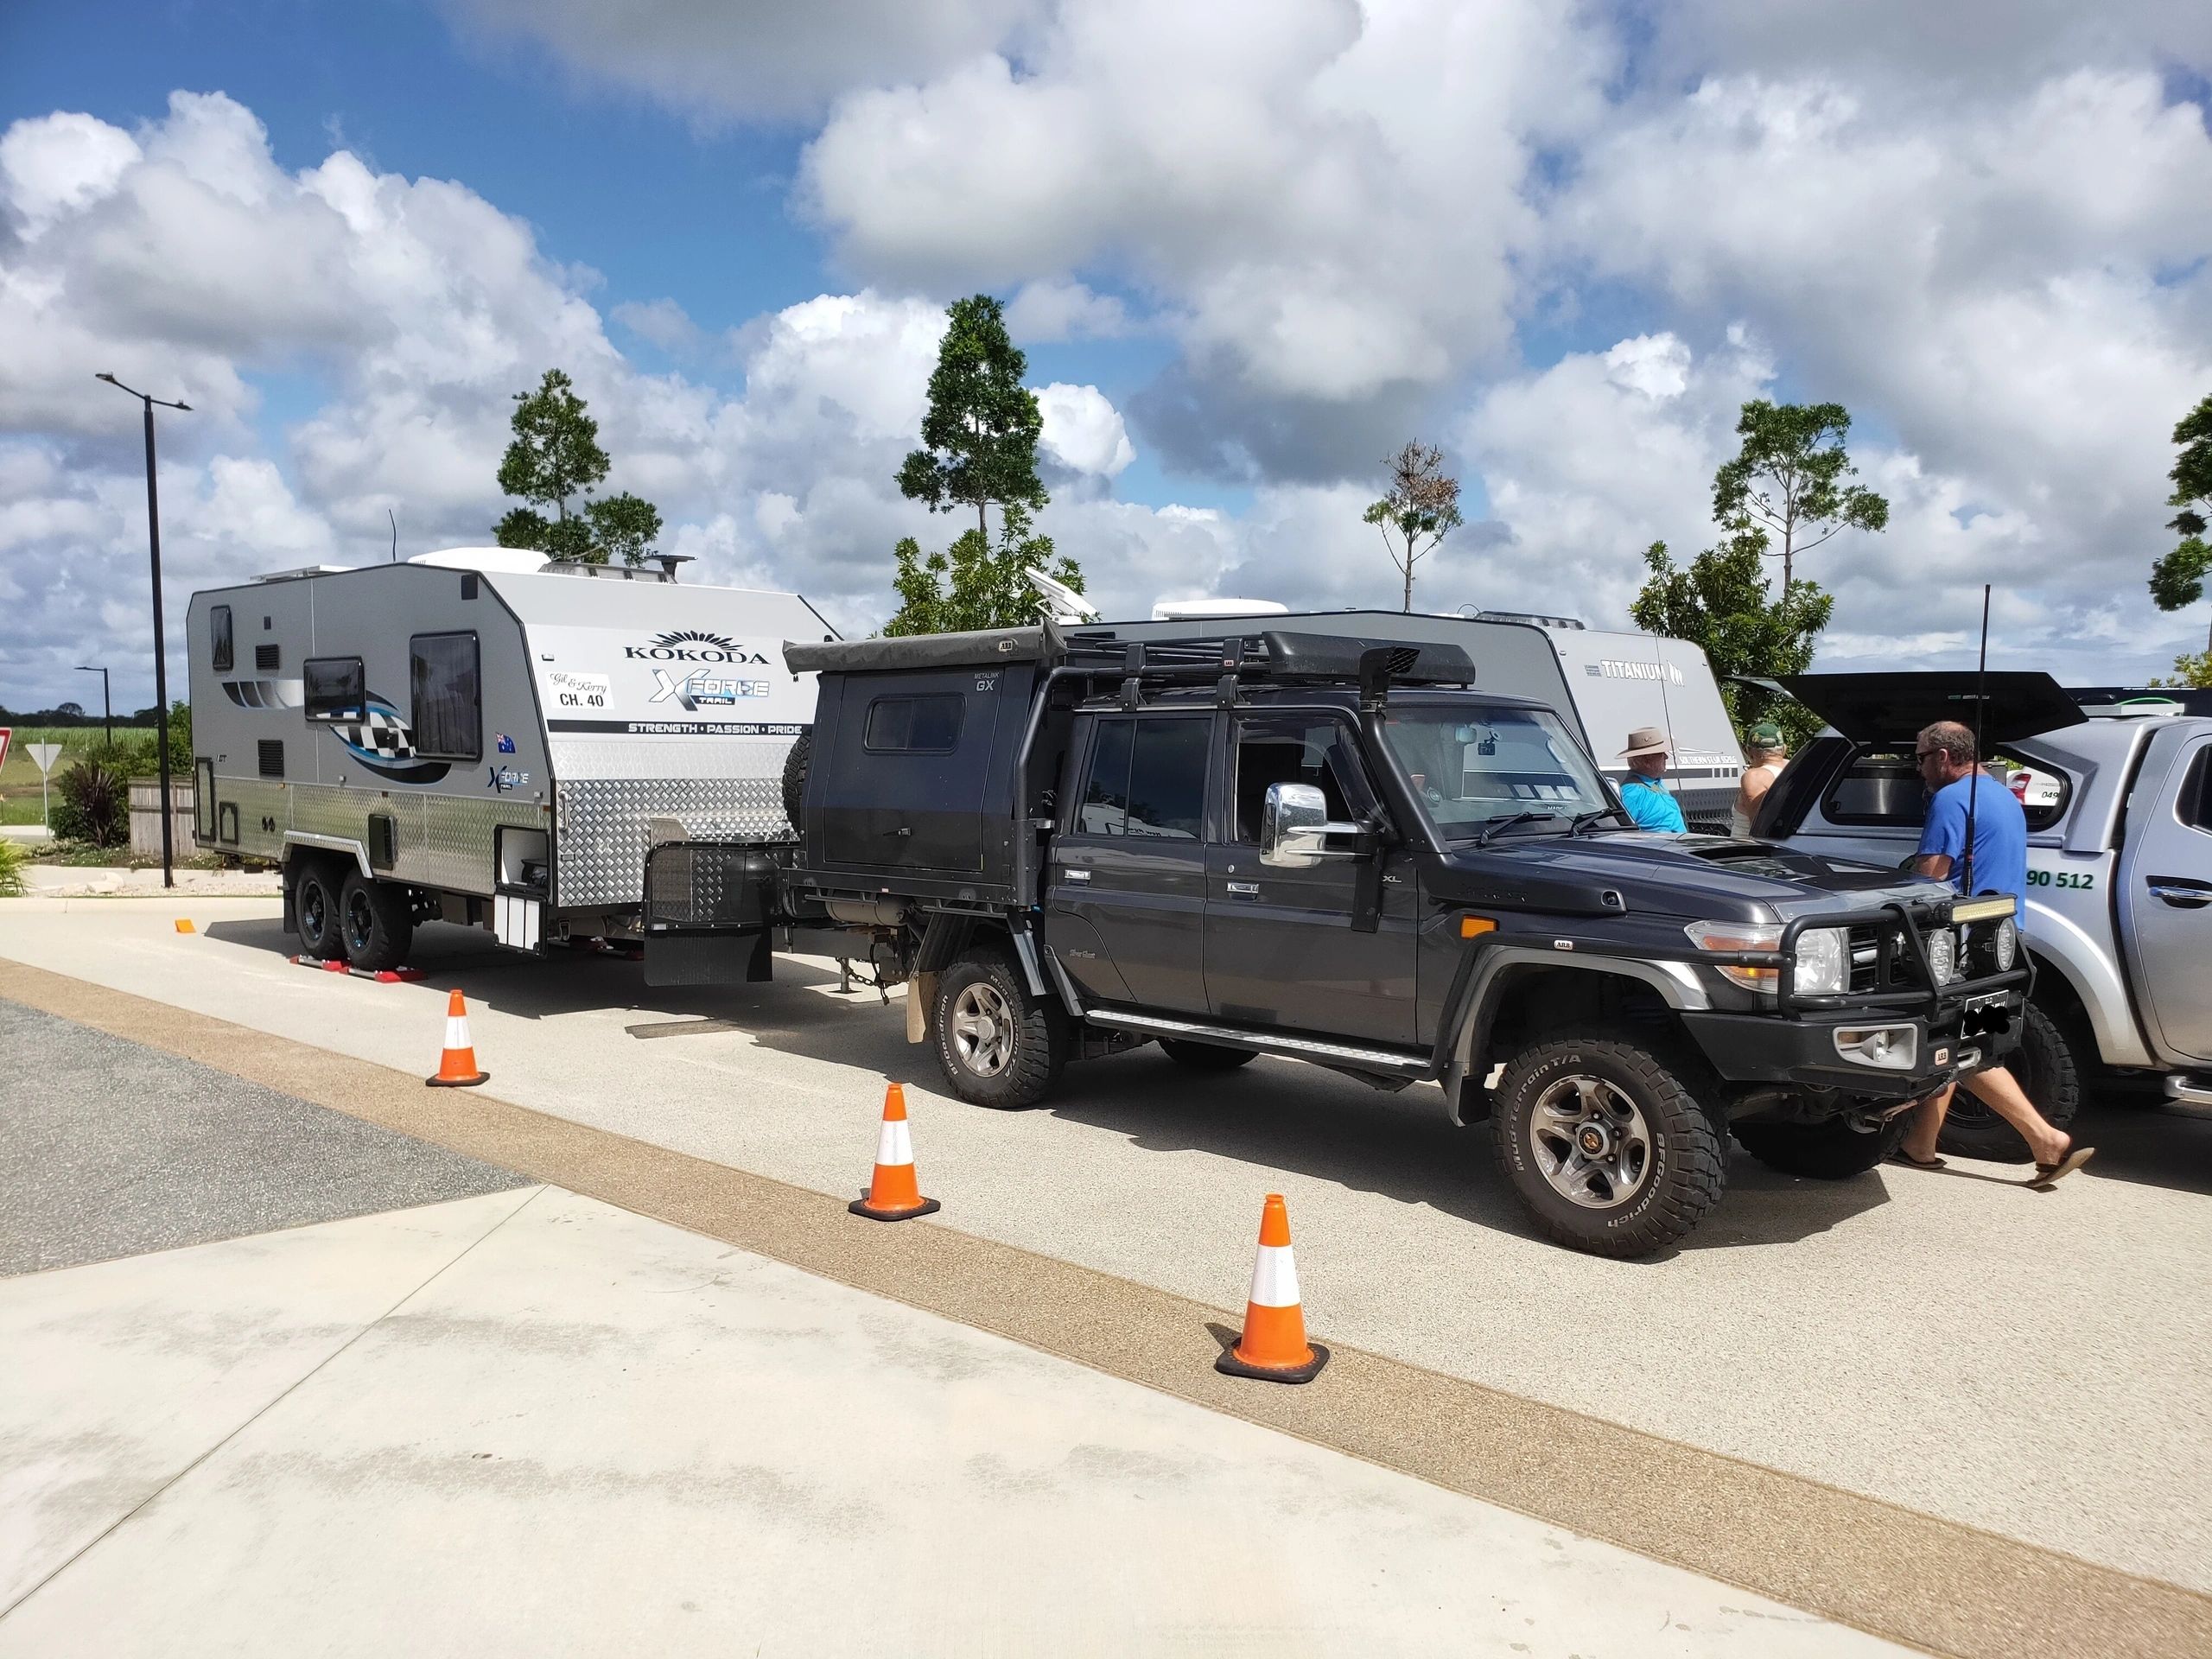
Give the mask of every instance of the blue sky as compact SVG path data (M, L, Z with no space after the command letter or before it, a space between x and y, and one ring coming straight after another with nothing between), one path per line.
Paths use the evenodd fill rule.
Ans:
M1863 477L1891 496L1891 531L1836 543L1814 571L1839 597L1824 664L1917 665L1961 658L1981 580L1999 580L1999 658L2083 679L2141 678L2203 635L2202 619L2152 611L2141 577L2160 548L2167 430L2212 379L2212 162L2203 108L2212 26L2152 0L2117 0L2092 16L2056 0L1865 1L1851 33L1811 0L1568 8L1548 0L1228 0L1201 13L1160 0L851 0L807 9L637 0L615 25L593 0L169 3L105 10L28 0L0 20L0 326L34 347L0 366L0 703L66 694L67 662L105 640L129 657L133 432L92 366L190 380L204 408L163 441L179 581L214 579L284 559L361 556L391 510L414 537L481 539L506 398L556 359L586 381L623 478L650 480L677 545L715 579L800 588L855 630L881 622L892 539L950 533L890 489L945 300L982 288L1012 302L1046 407L1057 497L1042 524L1118 609L1172 592L1249 593L1310 605L1390 602L1397 582L1358 511L1380 489L1379 458L1409 437L1442 445L1475 524L1421 569L1423 599L1624 619L1651 539L1691 552L1712 539L1707 490L1745 397L1844 400ZM194 228L219 224L243 251L232 272Z

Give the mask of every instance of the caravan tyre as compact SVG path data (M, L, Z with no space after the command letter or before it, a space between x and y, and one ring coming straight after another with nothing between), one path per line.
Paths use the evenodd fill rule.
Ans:
M411 944L412 919L404 889L364 877L356 870L346 876L340 893L338 930L349 964L367 972L380 972L404 966Z
M319 960L335 960L343 956L339 921L340 882L334 878L332 864L321 857L301 858L295 876L294 905L296 930L303 954Z
M802 733L793 742L785 757L781 780L781 800L794 836L804 835L800 827L810 753L811 741L810 733Z
M1039 1103L1052 1091L1072 1046L1068 1020L1058 1007L1029 994L1018 968L1006 953L985 947L963 957L939 976L931 1020L940 1065L954 1093L965 1101L998 1109L1021 1109Z

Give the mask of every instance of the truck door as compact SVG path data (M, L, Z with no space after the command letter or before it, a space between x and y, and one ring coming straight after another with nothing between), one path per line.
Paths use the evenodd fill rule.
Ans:
M2129 804L2117 907L2138 997L2154 1033L2171 1052L2203 1062L2212 1056L2212 732L2177 729L2166 733L2147 760Z
M1205 937L1207 988L1211 1012L1224 1021L1278 1026L1396 1045L1415 1041L1415 906L1402 855L1380 849L1364 858L1326 861L1304 869L1262 866L1258 830L1266 792L1272 783L1307 783L1322 789L1333 823L1374 817L1377 810L1351 727L1332 715L1282 713L1235 715L1228 738L1219 836L1210 848ZM1381 913L1371 929L1358 925L1363 887Z
M1206 848L1201 834L1214 722L1212 714L1143 712L1090 716L1073 774L1077 779L1053 848L1047 888L1047 937L1061 962L1085 993L1102 1001L1195 1014L1205 1011L1202 928L1206 888Z

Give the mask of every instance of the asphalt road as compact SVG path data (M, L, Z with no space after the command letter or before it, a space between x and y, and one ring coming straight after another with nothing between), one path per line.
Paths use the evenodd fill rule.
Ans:
M53 1268L505 1189L522 1183L513 1173L74 1023L0 998L0 1275Z
M2014 1169L1965 1164L1943 1175L1888 1169L1836 1186L1791 1180L1738 1158L1729 1197L1687 1249L1648 1263L1609 1263L1562 1251L1531 1236L1473 1135L1450 1130L1428 1090L1386 1097L1313 1069L1264 1060L1227 1079L1192 1080L1149 1049L1071 1072L1065 1096L1047 1110L994 1115L941 1096L926 1052L904 1045L897 1008L833 994L830 973L798 965L776 985L732 991L650 991L636 965L594 959L542 963L484 949L474 935L429 929L418 952L428 986L378 987L286 966L270 904L198 901L199 936L175 935L167 909L111 901L14 909L0 954L420 1074L434 1065L447 984L469 992L479 1052L504 1099L827 1194L849 1195L866 1179L884 1077L906 1081L924 1191L945 1201L942 1224L1222 1307L1240 1303L1261 1193L1287 1194L1310 1321L1322 1336L1491 1387L2198 1590L2212 1585L2212 1124L2094 1111L2085 1127L2104 1150L2089 1171L2047 1194L2024 1190Z

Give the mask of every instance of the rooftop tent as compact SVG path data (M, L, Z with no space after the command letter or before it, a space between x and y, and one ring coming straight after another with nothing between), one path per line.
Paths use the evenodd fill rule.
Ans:
M1978 695L1986 696L1982 726L1984 743L2001 744L2082 723L2087 717L2076 702L2049 674L2038 671L1991 672L1983 677L1967 671L1816 674L1781 677L1779 683L1791 696L1845 735L1862 743L1903 742L1929 724L1947 720L1975 728Z

